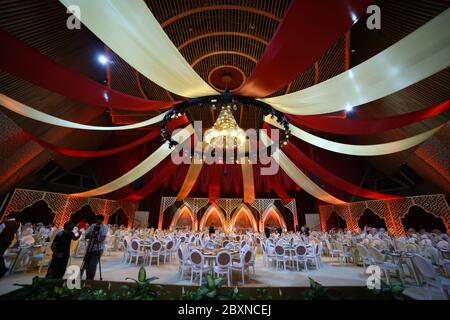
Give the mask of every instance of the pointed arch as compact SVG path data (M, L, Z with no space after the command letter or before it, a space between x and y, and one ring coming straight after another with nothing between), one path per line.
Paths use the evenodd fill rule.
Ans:
M262 227L265 228L265 224L268 218L274 215L279 224L284 230L285 231L287 231L287 227L286 222L283 216L276 206L273 204L271 204L265 211L262 216Z
M247 206L244 202L236 209L231 219L231 222L229 227L229 231L231 232L233 227L234 227L238 218L243 214L250 220L253 230L253 231L258 232L258 224L252 212Z
M226 218L221 208L215 204L211 204L203 215L200 221L199 226L199 231L203 231L205 227L205 225L209 217L214 214L218 216L222 227L225 231L226 229Z
M181 217L187 214L188 216L191 220L191 230L193 231L197 231L197 229L196 220L193 212L189 206L185 204L184 204L178 208L173 217L170 226L170 230L174 230L173 229L177 224Z

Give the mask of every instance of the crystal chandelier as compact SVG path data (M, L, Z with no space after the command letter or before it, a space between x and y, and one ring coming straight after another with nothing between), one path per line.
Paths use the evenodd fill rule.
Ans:
M213 126L209 129L205 131L204 139L211 147L216 148L236 148L244 144L246 137L244 130L239 127L233 115L231 110L231 106L228 105L223 107L216 121Z

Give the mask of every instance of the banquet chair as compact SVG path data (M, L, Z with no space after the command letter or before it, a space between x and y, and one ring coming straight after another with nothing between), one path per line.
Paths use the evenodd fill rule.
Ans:
M153 257L157 259L157 264L159 267L160 254L161 248L162 250L162 245L160 241L154 241L151 245L149 250L147 252L145 259L146 260L148 259L149 266L151 267Z
M328 239L325 241L327 248L328 253L332 260L333 262L335 256L336 257L339 259L339 250L333 248L331 244Z
M416 254L412 258L413 262L420 274L426 284L428 298L432 301L431 290L432 287L437 288L440 293L442 297L448 300L449 299L448 290L450 290L450 280L439 276L439 275L434 268L430 261Z
M222 243L222 247L224 248L228 247L226 246L231 242L228 240L224 240Z
M241 271L242 281L242 285L246 284L245 283L245 271L246 269L249 276L249 264L251 260L252 254L250 250L246 250L245 252L240 254L240 257L239 262L233 263L231 266L231 270L236 270ZM235 262L235 259L231 261Z
M203 274L207 273L211 271L211 267L205 263L204 257L202 253L198 250L197 249L193 249L190 254L191 268L191 282L192 284L195 274L199 274L199 286L201 286L203 278Z
M347 251L344 247L343 242L341 241L337 241L337 244L339 255L340 258L342 263L348 263L348 259L350 258L354 260L354 258L352 254L348 252Z
M307 260L306 256L307 252L306 246L302 244L300 244L295 247L295 254L293 258L297 266L297 271L301 271L299 269L299 263L302 262L303 262L304 266L304 270L306 271L308 270L307 265Z
M276 270L279 270L279 265L282 263L284 266L284 270L286 270L286 261L289 261L290 257L286 255L286 252L284 248L280 245L276 245L275 248Z
M134 239L131 242L129 256L129 263L131 264L134 257L135 259L135 263L137 266L139 258L142 257L145 261L145 252L141 250L141 247L138 240Z
M369 253L368 249L361 244L357 244L357 248L359 255L361 258L363 265L363 274L365 274L366 267L366 263L369 267L372 263L372 260Z
M171 240L169 240L164 247L163 245L160 252L160 256L164 257L163 258L163 262L165 265L166 261L167 256L170 263L172 254L173 246L173 241Z
M178 255L179 265L179 272L180 278L182 281L184 273L185 269L189 269L189 271L191 267L191 263L184 249L180 246L177 251Z
M257 251L256 253L256 248L252 249L249 250L252 252L252 255L249 263L249 267L251 267L253 272L253 275L255 275L255 263L256 257Z
M404 284L404 277L403 270L401 266L392 262L386 261L385 261L384 257L379 250L373 247L369 247L369 252L372 258L372 260L374 264L379 266L383 271L385 275L387 282L388 286L390 283L389 271L394 271L398 272L400 279L401 283Z
M310 261L314 263L316 269L318 269L320 268L319 257L318 259L319 249L319 245L318 245L314 243L306 245L307 252L305 257L308 263L308 261Z
M51 248L51 244L50 242L46 242L43 247L42 252L31 256L30 258L31 262L37 262L39 267L38 272L39 274L44 266L48 266L51 260L52 251Z
M123 241L123 246L124 248L122 262L127 262L130 256L129 240L126 238L124 238Z
M227 282L229 287L231 286L231 274L230 267L232 263L232 258L229 252L224 250L225 251L219 251L216 257L216 266L214 266L214 271L215 275L219 276L220 275L225 274L227 278Z

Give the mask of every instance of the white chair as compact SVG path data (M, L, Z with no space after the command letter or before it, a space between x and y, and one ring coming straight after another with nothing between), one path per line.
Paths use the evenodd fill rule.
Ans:
M402 284L404 283L404 279L403 270L400 265L396 264L392 262L385 261L384 257L379 250L373 247L369 247L369 252L373 260L374 264L378 265L383 271L385 275L388 284L390 284L389 270L390 271L394 271L398 272Z
M333 248L331 244L328 240L325 240L327 248L328 253L332 260L333 262L335 256L336 257L339 259L339 250Z
M151 267L152 262L153 258L156 258L157 260L157 264L159 267L160 254L161 256L160 252L162 248L162 245L160 241L155 241L151 244L150 248L147 252L145 259L146 260L148 259L149 266Z
M338 241L337 243L339 255L340 258L342 263L348 263L349 258L350 259L354 259L353 255L346 250L343 245L342 241Z
M130 256L129 240L126 238L123 239L123 244L124 250L123 255L122 262L127 262Z
M439 276L430 261L424 258L419 255L414 255L412 259L414 264L418 270L421 276L425 282L429 299L432 300L431 292L431 288L433 287L437 288L442 295L442 297L448 300L449 298L448 291L450 288L450 280Z
M365 274L366 267L366 263L368 266L372 264L371 258L369 252L367 248L360 244L357 244L357 249L362 261L363 265L363 274Z
M131 241L131 242L129 254L129 263L131 264L134 257L135 259L135 263L137 266L139 258L142 257L145 261L145 252L141 250L141 248L138 240L135 239Z
M255 267L256 253L257 255L256 251L256 247L255 249L250 249L251 253L252 251L252 256L250 261L249 263L249 267L251 267L253 272L253 275L255 275Z
M37 262L37 263L39 267L38 272L39 274L44 266L49 266L51 259L52 252L51 248L51 244L50 242L46 242L42 251L42 252L37 254L30 257L31 262Z
M314 265L316 269L319 269L320 265L319 262L318 253L319 245L318 245L314 243L306 245L307 253L305 257L307 261L311 261Z
M286 269L286 261L290 259L289 258L286 254L286 252L284 248L280 245L276 245L275 248L276 269L277 270L279 270L279 265L282 264L283 264L284 268L285 271Z
M196 249L192 250L190 254L191 268L191 282L192 284L195 274L199 274L199 285L201 285L202 284L203 274L207 273L211 271L211 267L205 263L203 254L199 251L199 250Z
M214 266L214 273L218 276L223 274L226 275L227 279L228 286L232 285L231 284L231 276L230 267L232 263L232 259L230 254L228 251L222 250L224 251L219 251L216 257L216 266Z
M296 246L295 250L295 254L293 257L293 262L294 260L297 266L297 271L301 271L299 269L299 263L302 262L303 262L305 272L306 271L308 270L307 265L307 257L306 259L307 251L306 246L302 244L300 244Z
M177 251L178 255L179 264L179 271L180 279L183 279L184 272L187 268L189 271L191 267L191 263L186 254L185 250L180 246Z
M164 264L166 263L166 259L168 256L168 260L170 263L171 259L173 246L173 242L174 241L170 240L165 244L167 245L163 246L161 251L160 252L160 256L164 257L163 258L163 262Z
M241 272L242 280L242 285L246 284L245 283L245 271L246 269L249 276L249 265L252 255L252 254L250 250L246 250L244 253L240 254L240 258L238 263L237 261L236 263L231 265L231 270L237 270Z

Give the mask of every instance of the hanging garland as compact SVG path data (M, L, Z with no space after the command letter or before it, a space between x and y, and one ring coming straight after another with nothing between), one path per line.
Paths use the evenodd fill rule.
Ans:
M215 109L231 105L233 105L234 109L240 104L246 107L251 105L262 109L263 119L267 116L269 116L280 125L278 126L284 129L284 135L280 139L280 144L286 145L288 142L291 134L289 121L285 114L271 107L270 105L258 100L249 97L239 96L233 96L227 89L223 95L206 96L187 100L181 103L176 105L167 111L163 119L160 123L160 129L163 143L168 142L170 149L177 145L177 142L172 139L171 131L167 127L168 122L172 120L186 115L187 109L190 107L197 106ZM194 122L190 118L191 123Z

